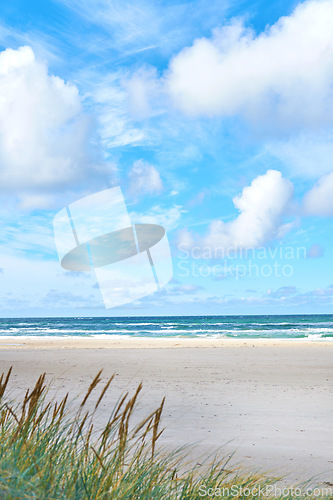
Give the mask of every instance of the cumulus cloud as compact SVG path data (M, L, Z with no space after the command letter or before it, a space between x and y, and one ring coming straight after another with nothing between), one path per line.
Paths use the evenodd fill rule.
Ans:
M87 149L90 138L90 123L83 111L78 90L74 85L64 82L61 78L48 74L47 66L36 59L33 50L26 46L16 50L8 49L0 53L0 189L15 192L36 193L60 190L66 187L76 187L78 181L83 180L92 167Z
M303 204L305 213L308 215L329 216L333 215L333 170L331 173L326 175L322 176L309 192L304 196Z
M283 217L286 213L293 196L293 186L291 182L283 177L279 171L269 170L264 174L254 179L250 185L244 188L241 194L233 199L233 203L240 213L234 220L226 223L220 220L213 221L209 226L207 234L198 241L188 232L184 231L178 244L186 247L198 244L204 248L256 248L262 246L272 239L281 237L291 228L291 224L283 224Z
M333 122L332 106L333 102L333 2L329 0L309 1L298 5L290 16L280 18L278 22L258 35L245 27L242 21L236 20L229 25L214 31L212 38L197 39L192 46L183 50L171 61L167 78L168 89L176 105L188 114L198 115L223 116L242 115L254 122L263 122L276 123L285 128L304 127L316 128Z
M129 191L135 198L142 195L149 194L156 194L161 192L163 188L163 184L159 173L154 166L142 160L137 160L133 165L129 173Z

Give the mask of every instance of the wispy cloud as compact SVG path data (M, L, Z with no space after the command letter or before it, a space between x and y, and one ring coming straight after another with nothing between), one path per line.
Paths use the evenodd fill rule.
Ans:
M79 308L92 307L101 307L101 304L96 301L96 296L92 294L86 296L66 291L61 291L54 289L50 289L44 297L41 302L47 306L55 308L62 306L66 306L68 308L75 307Z
M89 36L78 37L75 43L83 45L88 49L91 43L97 51L111 50L118 58L123 59L131 56L149 52L157 53L165 58L189 43L203 30L207 31L221 21L231 5L226 1L222 6L220 2L213 1L208 3L204 0L194 0L190 2L158 2L153 3L146 0L115 0L111 2L107 0L98 0L93 3L88 0L81 1L77 0L58 0L64 7L75 12L75 15L81 17L87 25L98 27L100 35L97 44L94 35L89 32ZM100 34L104 32L104 37Z
M268 161L273 162L278 161L280 165L287 169L293 177L304 179L312 179L325 174L330 173L333 169L333 130L329 127L326 129L314 132L301 132L283 140L270 140L263 145L262 150L266 156Z
M146 139L143 128L136 126L129 112L129 97L126 89L125 78L123 72L115 72L100 78L94 73L83 76L87 94L87 98L90 102L98 119L98 127L102 142L105 149L117 147L132 146L136 146L142 143Z
M292 285L288 285L290 286L283 286L276 290L268 290L267 294L265 296L269 298L278 299L285 299L291 296L296 294L298 291L296 287Z
M180 205L173 205L170 207L163 207L159 205L155 205L149 210L144 213L132 212L130 214L131 219L133 223L137 223L158 224L162 226L168 230L173 230L178 226L181 216L185 211Z
M304 198L304 210L307 215L328 216L333 216L333 199L332 195L333 191L333 171L329 174L325 175L319 179L319 181L313 186L311 190L307 192Z
M55 64L59 63L62 57L61 52L59 49L59 44L54 37L45 32L36 29L28 31L23 31L12 26L9 26L3 22L0 22L0 46L1 50L8 48L17 49L22 46L30 46L39 59L46 62Z
M31 216L31 214L24 215L20 214L16 211L16 219L15 224L7 217L0 216L1 225L0 248L3 254L14 256L23 256L35 258L39 256L45 259L51 259L56 258L56 251L51 223L52 219L52 212L43 216L39 215Z

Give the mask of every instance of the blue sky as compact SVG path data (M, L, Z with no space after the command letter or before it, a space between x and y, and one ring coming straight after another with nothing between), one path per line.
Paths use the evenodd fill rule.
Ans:
M0 7L0 316L216 314L279 314L332 312L333 291L332 256L333 172L333 0L299 2L274 1L270 2L199 1L183 2L57 0L44 2L2 1ZM132 222L155 221L166 228L173 256L174 277L163 290L128 305L105 310L93 273L70 273L60 267L54 241L52 223L54 215L69 203L100 190L120 185Z

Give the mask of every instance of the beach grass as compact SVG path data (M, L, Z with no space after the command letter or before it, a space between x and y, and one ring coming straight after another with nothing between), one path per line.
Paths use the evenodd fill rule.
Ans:
M49 500L76 499L155 500L226 498L232 499L285 498L310 498L333 499L332 495L321 493L296 495L299 489L291 489L290 494L283 491L280 496L275 489L271 491L278 480L261 473L250 473L238 468L231 468L226 459L214 459L211 463L195 464L187 462L185 451L163 452L159 447L159 438L161 434L161 419L164 402L138 424L133 424L133 420L141 388L141 383L132 395L126 393L110 412L108 423L100 430L96 425L95 418L106 391L110 390L113 377L102 385L101 372L96 375L83 398L72 405L68 394L59 401L47 398L47 387L44 374L39 377L34 387L27 391L20 402L12 402L8 388L11 373L11 369L0 377L0 499L42 499ZM95 404L91 405L91 394L100 391Z

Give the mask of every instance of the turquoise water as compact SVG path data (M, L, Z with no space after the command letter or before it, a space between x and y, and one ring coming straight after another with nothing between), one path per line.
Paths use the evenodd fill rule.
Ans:
M182 337L215 338L265 338L325 340L333 339L333 315L276 315L272 316L196 316L180 317L176 316L160 317L125 317L113 318L107 317L95 318L0 318L0 337L21 337L25 336L34 337L94 336L149 337Z

